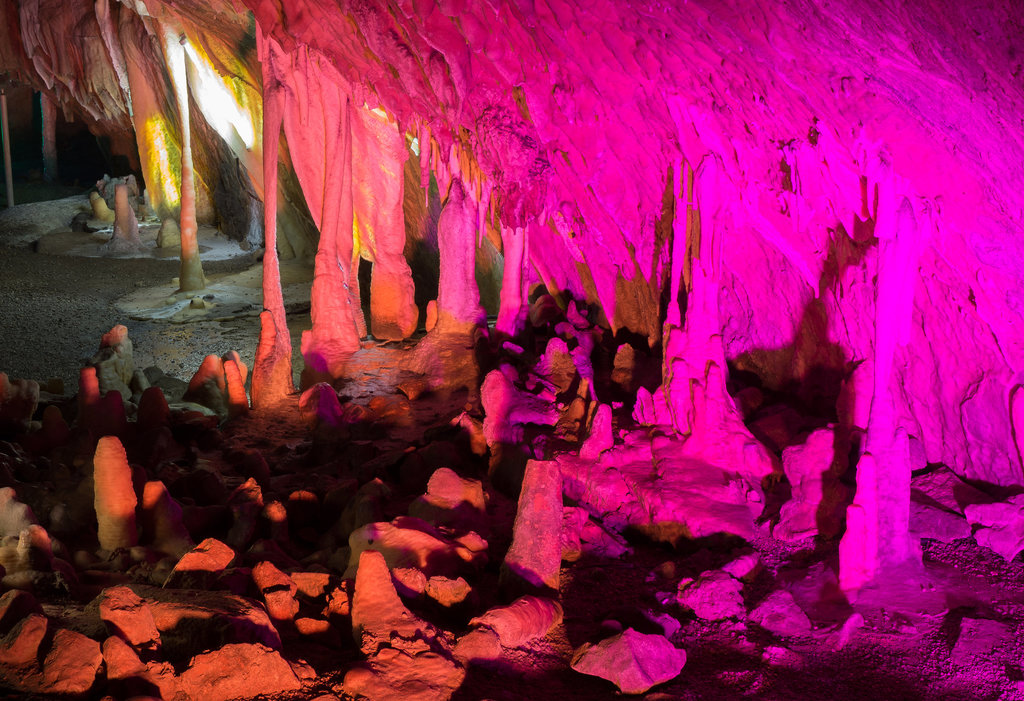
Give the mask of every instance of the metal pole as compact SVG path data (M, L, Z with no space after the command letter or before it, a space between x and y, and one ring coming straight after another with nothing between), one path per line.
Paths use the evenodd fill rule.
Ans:
M0 88L0 129L2 129L2 142L6 189L7 205L9 208L14 207L13 181L10 148L10 137L6 90Z

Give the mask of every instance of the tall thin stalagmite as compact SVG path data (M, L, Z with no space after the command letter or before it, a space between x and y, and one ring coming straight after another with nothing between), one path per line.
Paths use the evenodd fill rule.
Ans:
M179 290L184 292L199 290L205 288L205 279L199 256L194 170L191 145L191 133L189 111L189 100L184 43L188 39L166 26L164 32L164 46L167 63L175 94L181 125L181 192L180 205L181 261L179 280Z

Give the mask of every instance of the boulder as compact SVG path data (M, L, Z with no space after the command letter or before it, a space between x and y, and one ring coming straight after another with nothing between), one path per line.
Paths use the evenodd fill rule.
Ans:
M445 608L455 607L465 602L472 593L472 588L462 576L455 579L439 576L429 577L426 583L425 590L426 595Z
M253 567L251 575L254 583L265 601L267 611L272 621L276 624L292 621L299 611L299 604L296 598L297 586L291 578L268 561L261 561Z
M596 644L585 644L575 652L571 665L577 672L600 677L612 682L625 694L641 694L657 685L671 680L680 674L685 664L686 652L676 648L663 635L639 633L630 627L621 633Z
M232 563L235 557L235 552L229 547L217 539L207 538L190 551L181 557L164 583L164 588L202 588L210 583Z
M418 498L410 505L409 514L434 525L455 527L465 530L480 530L486 523L486 510L487 502L482 483L478 480L460 478L452 469L439 467L430 477L425 494Z
M493 631L501 645L507 648L516 648L528 642L545 636L551 629L562 621L563 613L561 605L553 599L528 595L517 599L507 606L492 608L480 616L472 619L470 625L478 629L485 629Z
M563 507L562 490L562 476L557 463L529 460L526 466L513 529L513 540L502 565L501 578L503 587L524 588L528 591L555 592L559 590L562 553Z
M784 590L776 590L771 593L750 612L750 620L765 629L777 635L784 637L805 635L811 631L811 622L789 592Z
M381 553L368 549L361 554L355 580L355 588L351 608L353 637L363 653L369 656L376 655L382 647L389 647L415 654L421 651L448 652L451 648L442 631L411 613L400 600L392 581L388 565Z
M1007 560L1013 560L1024 548L1024 494L1009 498L1006 502L968 505L964 511L967 521L977 527L973 535L978 544L989 548L1002 556Z
M104 590L98 598L99 616L106 626L108 633L121 638L137 651L151 655L160 649L160 635L151 610L144 600L127 586L116 586Z
M389 523L385 522L370 523L353 531L349 538L350 556L348 569L344 578L351 578L355 573L363 552L371 549L380 553L391 568L413 567L419 569L429 577L437 574L453 575L468 564L482 563L486 555L486 544L481 548L468 547L464 543L450 539L425 522L411 517L400 517Z
M365 664L359 664L350 669L344 677L343 688L346 693L370 701L391 701L398 698L404 701L447 701L465 680L465 671L459 663L445 655L429 651L409 652L392 648L383 648Z
M676 598L677 602L685 608L692 610L697 617L706 620L720 620L742 616L746 613L741 592L743 587L742 583L725 572L714 570L702 573L696 580L685 579L680 582Z
M237 643L225 645L218 649L202 653L192 658L187 668L180 676L179 686L187 698L202 699L206 701L227 701L264 695L269 696L297 691L302 685L292 668L279 652L262 644Z

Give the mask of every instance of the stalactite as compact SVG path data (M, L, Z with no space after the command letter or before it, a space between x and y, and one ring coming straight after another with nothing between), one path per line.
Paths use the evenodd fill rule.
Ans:
M199 290L205 288L205 279L199 256L194 167L192 158L188 87L183 42L188 41L183 35L179 35L168 27L164 27L164 46L167 63L176 99L181 125L181 189L180 204L181 262L179 280L179 290L185 292Z

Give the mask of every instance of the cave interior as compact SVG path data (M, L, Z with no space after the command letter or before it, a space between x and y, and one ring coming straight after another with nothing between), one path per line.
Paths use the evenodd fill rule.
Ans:
M716 699L1024 699L1024 40L1020 2L836 0L476 0L0 0L0 84L4 169L0 228L0 688L22 697L206 699Z

